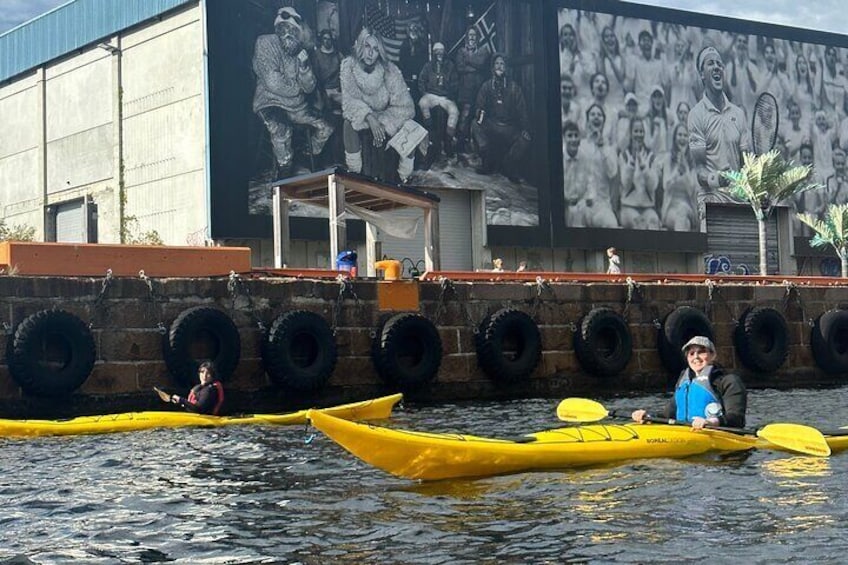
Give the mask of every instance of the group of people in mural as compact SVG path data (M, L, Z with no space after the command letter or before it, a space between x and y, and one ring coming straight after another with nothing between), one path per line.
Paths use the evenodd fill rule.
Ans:
M564 176L565 221L567 226L685 231L699 230L705 203L730 200L719 188L728 184L721 172L740 168L742 151L752 151L750 114L760 93L769 92L776 98L779 109L779 126L776 147L788 161L814 166L814 178L826 188L801 194L790 204L797 212L821 213L827 204L848 202L846 159L848 136L848 83L839 48L800 42L564 8L559 13L559 34Z
M380 33L365 25L358 34L347 57L339 52L333 31L321 28L314 43L310 27L293 7L279 8L274 23L274 33L258 36L252 62L257 84L252 107L269 132L279 178L292 174L299 143L311 159L322 158L325 165L343 163L351 172L360 172L386 181L407 182L414 170L431 166L436 158L456 156L458 152L483 175L499 171L513 179L528 148L530 138L526 103L520 86L507 77L506 57L478 46L479 33L472 25L465 34L463 43L450 56L443 42L430 42L420 21L410 23L396 63L390 59ZM304 142L292 141L299 128ZM332 137L343 140L338 146L328 143Z

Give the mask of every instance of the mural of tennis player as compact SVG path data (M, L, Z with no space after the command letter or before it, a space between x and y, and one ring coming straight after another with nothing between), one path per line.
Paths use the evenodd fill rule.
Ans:
M311 44L311 32L295 8L285 7L278 11L274 24L275 34L260 35L256 41L252 64L256 79L256 86L253 102L253 110L263 121L269 133L278 169L278 176L288 176L292 171L294 153L292 147L293 126L307 126L311 131L311 155L319 155L334 129L308 101L308 96L316 90L317 82L307 51Z
M492 60L492 77L481 86L476 102L477 118L472 125L472 136L477 144L482 162L477 172L481 174L489 174L499 170L512 182L520 182L519 170L523 158L526 154L531 140L527 107L521 87L506 75L507 62L504 54L495 54Z
M716 189L729 184L722 171L739 170L741 162L741 152L750 150L751 138L744 111L730 101L724 91L725 69L721 56L716 48L708 46L701 49L696 58L696 67L704 87L704 92L700 101L693 107L688 116L689 146L696 169L698 183L702 190L699 194L699 202L721 202L732 201L731 197Z
M386 150L386 144L415 114L414 104L401 71L388 58L381 38L366 27L362 29L354 43L352 54L341 61L340 80L342 93L343 133L346 167L352 172L359 172L388 181L396 180L388 168L393 160L392 154L397 155L393 150ZM406 181L413 171L414 154L400 155L397 167L397 175L402 182ZM363 151L369 156L363 162Z

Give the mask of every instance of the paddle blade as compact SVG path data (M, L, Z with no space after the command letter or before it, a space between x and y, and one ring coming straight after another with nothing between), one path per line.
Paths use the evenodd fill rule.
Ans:
M569 422L592 422L601 420L609 416L609 413L603 405L593 400L578 398L566 398L558 404L556 412L558 419Z
M822 457L828 457L831 453L831 449L822 433L818 430L809 426L785 423L768 424L757 432L757 436L779 447L792 451Z
M171 400L171 396L167 393L161 390L156 387L153 387L153 389L158 395L162 401L166 402L170 402Z

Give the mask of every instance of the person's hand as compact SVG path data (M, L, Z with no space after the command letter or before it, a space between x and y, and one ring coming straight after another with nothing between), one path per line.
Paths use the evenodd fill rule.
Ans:
M692 430L700 430L704 428L706 426L707 422L704 418L700 417L694 417L692 423Z
M634 421L641 424L645 422L645 418L647 414L646 410L640 409L634 411L631 416Z
M173 395L171 395L170 402L176 404L180 403L179 402L179 396L175 394Z
M530 133L526 130L523 130L521 133L522 139L523 137L526 141L530 141L531 139Z
M387 136L385 128L379 120L372 114L368 114L366 120L372 133L373 139L373 143L375 147L382 147L386 140Z

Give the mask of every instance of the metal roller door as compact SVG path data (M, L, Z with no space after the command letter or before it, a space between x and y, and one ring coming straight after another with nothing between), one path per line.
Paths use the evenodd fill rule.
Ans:
M705 272L724 272L732 274L759 274L759 252L758 225L750 205L731 205L707 204L707 256L705 260ZM779 257L777 215L773 214L766 220L767 240L767 267L769 275L779 272Z
M473 269L471 226L471 192L460 189L447 189L437 190L427 189L440 197L439 218L441 261L441 270L469 270ZM407 257L423 271L424 237L423 212L416 208L406 208L386 213L391 217L415 218L422 217L422 221L413 239L398 239L382 233L382 253L388 257L403 261ZM410 262L404 262L407 276Z

